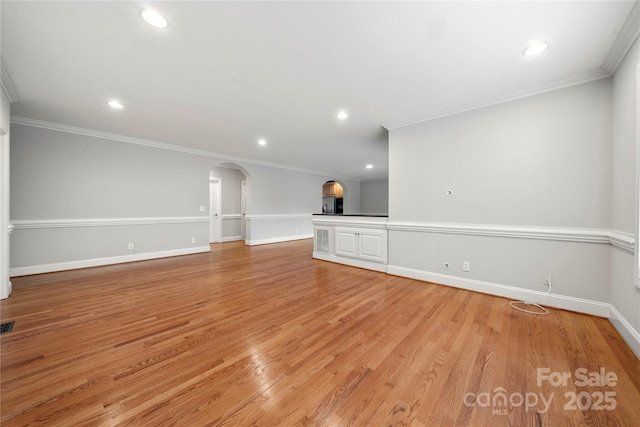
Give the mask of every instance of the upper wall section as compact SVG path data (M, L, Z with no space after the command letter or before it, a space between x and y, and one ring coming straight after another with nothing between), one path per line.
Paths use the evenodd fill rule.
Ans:
M637 219L636 212L636 170L638 119L637 102L637 84L636 69L640 64L640 41L636 40L634 44L612 78L613 120L613 136L612 151L614 167L612 181L611 228L618 230L634 233Z
M12 193L11 216L13 220L45 219L114 218L180 216L200 216L199 206L208 206L208 184L210 160L194 155L81 135L12 124Z
M611 178L611 86L609 78L593 82L390 131L390 221L409 221L591 228L607 228L609 221L609 193Z

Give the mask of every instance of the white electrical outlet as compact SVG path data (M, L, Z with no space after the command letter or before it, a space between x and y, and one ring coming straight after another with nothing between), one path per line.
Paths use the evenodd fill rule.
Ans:
M192 236L191 243L196 243L196 239L197 238L193 237Z
M548 273L546 274L544 274L544 279L543 284L546 286L551 286L552 284L552 274Z
M205 212L206 210L207 209L203 206L200 206L200 212Z
M468 272L470 271L470 262L466 261L464 261L462 267L463 271Z
M131 250L135 249L134 248L134 244L133 243L129 243L128 245L128 249Z

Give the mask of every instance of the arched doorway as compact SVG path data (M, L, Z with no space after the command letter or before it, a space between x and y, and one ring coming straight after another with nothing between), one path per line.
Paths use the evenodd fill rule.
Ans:
M322 214L344 214L344 187L338 181L332 180L324 183L322 189Z
M249 205L249 197L250 177L248 172L239 165L232 163L222 163L211 169L209 178L210 190L210 242L224 242L246 240L246 216Z

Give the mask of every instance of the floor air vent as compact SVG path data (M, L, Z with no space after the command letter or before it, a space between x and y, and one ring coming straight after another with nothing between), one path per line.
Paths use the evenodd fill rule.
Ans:
M15 321L10 321L12 322L8 322L0 324L0 334L8 333L8 332L12 331Z

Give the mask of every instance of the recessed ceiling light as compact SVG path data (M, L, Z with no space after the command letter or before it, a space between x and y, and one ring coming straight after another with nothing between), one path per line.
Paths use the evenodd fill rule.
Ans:
M168 27L168 21L154 9L142 9L140 12L141 17L149 24L157 28L162 29Z
M265 139L259 139L258 142L259 145L264 146L268 143L267 142Z
M549 42L537 42L532 44L524 50L522 54L525 56L530 56L535 55L541 53L546 50L549 46Z
M347 118L348 118L348 113L346 111L342 110L343 111L339 111L336 116L337 118L343 120Z
M123 104L116 100L111 100L107 102L107 105L114 109L123 109Z
M373 167L373 165L371 164L367 164L366 167L368 169L372 169Z

